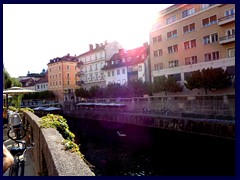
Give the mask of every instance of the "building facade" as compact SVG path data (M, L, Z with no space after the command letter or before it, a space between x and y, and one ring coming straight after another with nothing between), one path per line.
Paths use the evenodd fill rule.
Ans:
M113 42L109 43L105 42L106 43L96 44L95 49L91 43L89 46L89 51L86 52L78 56L77 57L80 63L79 68L80 66L80 70L78 74L80 78L80 86L88 90L89 89L93 86L105 87L106 85L106 78L103 70L102 69L105 64L105 61L110 58L114 53L118 51L121 47L118 42Z
M106 80L106 85L114 83L117 83L121 85L127 84L128 81L135 80L140 80L144 82L149 80L148 69L148 58L149 60L148 51L148 44L145 43L143 46L129 50L126 50L122 49L117 53L115 53L112 57L112 58L107 61L106 61L105 65L102 70L106 71L105 72Z
M50 60L48 64L48 89L49 91L53 91L57 98L57 101L61 103L67 100L74 100L75 96L75 89L79 88L78 84L79 78L77 74L79 70L77 67L78 59L74 56L70 56L69 54L61 58L58 57Z
M150 46L151 68L151 76L153 83L155 77L164 75L167 76L174 76L176 80L183 84L187 76L188 76L194 71L209 68L220 68L227 69L235 77L235 4L176 4L159 12L159 16L150 33Z

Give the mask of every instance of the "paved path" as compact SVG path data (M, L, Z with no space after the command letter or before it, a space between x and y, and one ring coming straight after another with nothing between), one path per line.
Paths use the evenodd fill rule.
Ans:
M37 176L37 175L34 168L34 163L29 153L30 152L26 152L26 156L25 171L25 176ZM11 149L12 146L13 148L14 142L14 141L9 139L7 136L7 133L8 129L6 125L4 125L3 130L3 142L5 146L9 149ZM4 176L8 176L9 172L7 171L2 175Z

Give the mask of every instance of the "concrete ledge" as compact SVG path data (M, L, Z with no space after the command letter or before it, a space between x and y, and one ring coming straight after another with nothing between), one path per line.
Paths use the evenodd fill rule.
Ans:
M50 128L44 129L40 129L40 118L34 114L30 112L23 112L23 119L25 123L29 123L31 128L30 133L32 141L35 143L35 147L33 149L33 157L35 165L36 172L40 175L57 176L95 176L86 163L76 153L72 153L64 150L64 146L60 143L64 140L62 136L56 129Z

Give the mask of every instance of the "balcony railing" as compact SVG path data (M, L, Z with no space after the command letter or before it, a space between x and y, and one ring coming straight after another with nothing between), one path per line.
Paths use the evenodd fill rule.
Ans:
M221 17L223 18L218 19L218 25L221 25L226 24L230 22L235 21L235 13L227 16Z
M235 40L235 35L236 34L222 37L219 38L219 44L224 44L232 42L236 41Z

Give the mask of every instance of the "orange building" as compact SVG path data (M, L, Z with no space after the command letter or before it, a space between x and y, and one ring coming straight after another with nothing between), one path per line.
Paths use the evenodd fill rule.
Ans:
M78 59L74 56L70 56L69 54L61 58L58 57L51 60L48 64L48 87L49 91L53 91L56 96L59 103L61 103L67 100L74 100L75 96L74 91L75 93L75 89L79 88L78 84L79 78L76 73L80 70L77 67Z
M159 16L156 21L150 34L150 46L151 68L151 72L152 82L154 78L162 75L169 76L174 76L176 80L183 84L187 76L189 76L191 72L212 67L213 68L221 68L226 69L235 77L235 4L176 4L159 12Z

